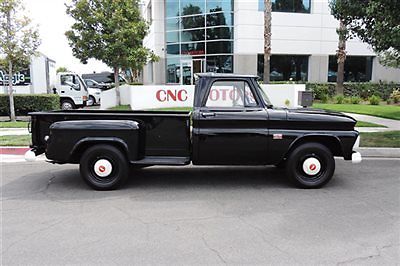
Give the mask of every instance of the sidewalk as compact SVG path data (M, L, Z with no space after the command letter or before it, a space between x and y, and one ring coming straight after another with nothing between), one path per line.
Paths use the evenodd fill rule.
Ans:
M30 121L30 116L17 116L16 119L18 121L23 121L27 122ZM0 116L0 122L10 121L10 117L8 116Z
M1 128L0 131L0 136L17 135L28 135L30 134L27 128Z
M368 127L356 127L356 129L360 132L373 132L392 131L396 131L400 130L400 121L396 120L389 119L383 118L367 115L358 114L350 113L343 113L345 114L352 117L357 120L360 121L368 122L378 124L384 126L386 126L386 128Z

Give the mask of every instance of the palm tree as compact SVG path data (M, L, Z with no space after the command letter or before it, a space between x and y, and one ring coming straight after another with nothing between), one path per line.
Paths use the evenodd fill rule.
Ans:
M270 67L271 47L271 31L272 9L272 5L271 0L264 0L264 66L263 83L266 84L270 82Z
M338 65L337 76L336 93L342 95L344 92L344 68L346 57L346 42L348 38L347 30L346 26L342 20L340 20L340 24L338 30L337 28L338 37L339 35L339 40L337 54L337 61Z

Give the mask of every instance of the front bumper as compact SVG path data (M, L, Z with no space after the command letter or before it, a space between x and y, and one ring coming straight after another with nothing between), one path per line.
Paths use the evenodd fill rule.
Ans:
M362 162L362 157L360 153L355 151L353 151L352 156L352 162L353 164L357 164Z

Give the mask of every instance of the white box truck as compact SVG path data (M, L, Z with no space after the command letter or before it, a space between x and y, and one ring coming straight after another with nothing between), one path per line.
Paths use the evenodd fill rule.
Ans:
M56 65L54 60L52 60L43 54L38 54L40 55L32 57L30 64L23 70L16 72L12 78L14 94L49 94L56 93L60 95L60 105L62 109L73 109L85 106L89 96L87 88L81 77L77 74L72 72L56 73ZM8 74L6 70L0 69L0 92L8 94Z

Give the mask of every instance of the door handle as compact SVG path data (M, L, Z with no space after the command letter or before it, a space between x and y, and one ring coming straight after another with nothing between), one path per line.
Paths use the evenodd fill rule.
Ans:
M216 116L216 114L212 112L203 112L201 113L202 117L212 117Z

